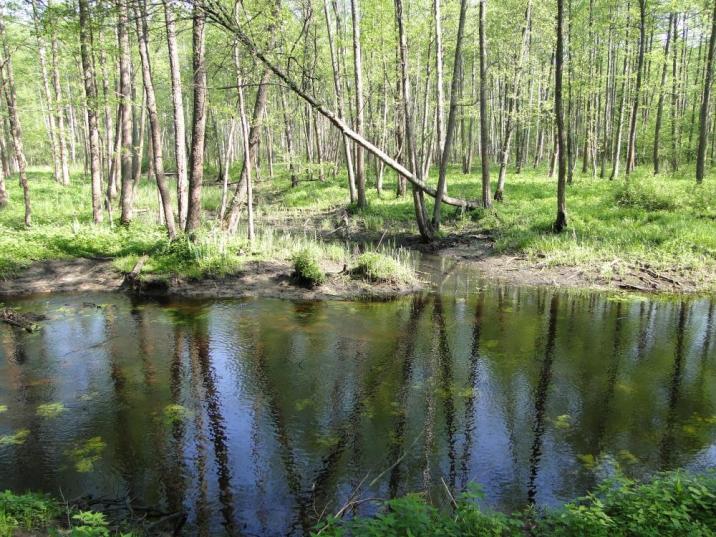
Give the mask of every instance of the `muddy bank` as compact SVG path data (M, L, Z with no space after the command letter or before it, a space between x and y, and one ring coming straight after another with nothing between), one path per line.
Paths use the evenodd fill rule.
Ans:
M123 291L145 296L180 296L201 298L266 297L308 300L388 299L419 291L426 286L422 283L401 284L389 282L371 282L354 278L337 266L327 267L327 282L318 287L310 288L299 285L292 277L292 266L285 262L251 262L246 264L241 272L231 276L194 279L173 276L161 277L140 274L137 278L121 272L114 267L111 262L86 259L74 259L43 262L34 264L12 279L0 280L0 298L38 294L72 292L110 292Z

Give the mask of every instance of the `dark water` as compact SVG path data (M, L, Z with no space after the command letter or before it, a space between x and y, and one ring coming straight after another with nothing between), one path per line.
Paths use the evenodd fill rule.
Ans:
M310 528L318 514L336 511L362 482L360 498L384 498L424 489L437 503L445 502L445 485L459 491L471 480L482 484L487 505L508 511L529 504L554 505L578 496L618 469L631 476L644 477L661 469L684 467L697 471L716 465L716 324L713 301L616 299L604 294L574 294L496 286L480 289L478 281L463 273L451 274L438 292L387 303L303 303L266 299L212 302L137 302L120 295L55 296L19 301L13 305L49 316L41 332L31 335L0 325L0 449L0 489L43 489L69 498L84 494L132 498L189 514L187 533L268 535L299 534Z

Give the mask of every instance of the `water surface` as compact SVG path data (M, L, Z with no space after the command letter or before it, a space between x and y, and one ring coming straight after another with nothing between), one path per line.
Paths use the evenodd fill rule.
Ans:
M413 491L425 491L436 503L446 502L445 486L460 491L471 481L481 484L487 505L507 511L530 504L556 505L582 494L615 470L637 478L677 466L699 471L716 465L716 360L713 300L642 300L595 293L578 294L500 286L483 286L472 274L441 269L443 284L436 292L385 303L297 302L277 300L144 302L120 295L64 295L20 300L11 305L48 316L40 332L29 334L0 325L0 489L41 489L70 498L85 494L134 498L143 503L188 512L187 534L281 535L306 533L318 514L337 511L361 483L361 498L387 498ZM358 510L368 512L375 507L365 502Z

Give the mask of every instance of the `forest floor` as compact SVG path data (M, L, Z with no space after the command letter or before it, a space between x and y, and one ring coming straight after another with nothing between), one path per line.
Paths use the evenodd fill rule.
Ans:
M156 188L143 178L136 196L135 221L128 227L91 224L89 183L76 173L72 187L57 186L45 170L29 174L33 201L33 228L22 227L21 192L13 180L9 185L12 203L0 212L0 290L0 295L57 290L90 290L118 287L139 260L143 259L141 291L202 296L270 295L297 298L389 297L418 289L415 279L396 278L377 283L351 276L356 259L364 250L379 250L405 267L410 264L411 251L447 256L472 264L490 278L518 284L667 292L707 292L716 290L716 183L708 176L704 185L696 186L689 169L680 174L654 177L645 169L636 171L629 180L610 181L577 174L567 193L569 229L558 236L551 232L555 202L555 183L543 170L507 174L506 199L491 210L462 211L445 206L442 229L433 243L425 244L417 237L411 196L396 198L394 176L387 173L382 196L371 188L368 208L360 211L348 205L344 176L323 180L303 178L295 189L284 174L256 182L258 240L252 247L243 237L243 229L235 239L226 239L211 222L220 204L220 186L207 182L203 199L208 221L193 243L186 240L169 243L156 215ZM328 278L327 283L312 289L299 287L290 279L293 255L307 249L314 252ZM448 180L451 196L479 199L480 177L451 170Z

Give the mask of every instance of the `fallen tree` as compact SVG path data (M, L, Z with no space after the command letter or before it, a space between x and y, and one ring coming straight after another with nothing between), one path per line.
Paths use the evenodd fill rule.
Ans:
M221 5L220 0L192 0L205 12L207 19L216 24L235 37L244 45L249 52L259 60L294 93L307 102L309 106L329 120L344 135L371 153L385 164L407 179L413 185L433 198L437 197L437 189L432 188L396 160L392 158L384 151L356 132L340 117L302 89L258 47L244 30L236 19L234 14ZM442 202L448 205L469 209L482 208L482 202L466 200L443 195Z

